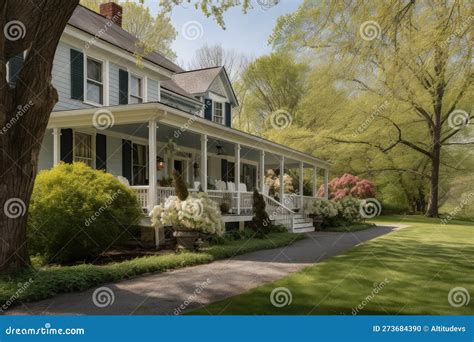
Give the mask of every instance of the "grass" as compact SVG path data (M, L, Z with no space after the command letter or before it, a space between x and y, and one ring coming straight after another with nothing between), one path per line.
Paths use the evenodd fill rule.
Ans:
M376 225L372 223L358 223L360 224L355 224L347 226L329 227L325 229L323 230L325 231L338 232L353 232L367 229L372 228Z
M0 303L2 304L10 300L28 302L48 298L60 293L82 291L101 284L118 281L152 273L161 272L193 265L204 264L218 260L258 250L275 248L291 244L297 240L305 238L304 235L285 233L272 233L266 238L231 241L224 244L212 246L199 253L193 252L136 258L132 260L104 265L94 265L88 264L73 266L61 266L36 268L13 276L6 276L0 277ZM31 284L24 286L20 284Z
M395 216L380 218L375 221L383 224L393 222L410 225L410 227L395 231L358 246L345 253L304 269L277 281L254 289L244 294L232 297L195 311L189 314L252 315L256 314L315 315L351 314L374 315L397 314L434 315L474 315L474 299L464 306L457 308L450 305L447 297L451 289L458 287L464 288L474 297L474 224L469 222L453 221L446 225L441 225L439 220L421 217ZM270 299L272 291L278 287L288 288L292 296L291 304L278 308L272 305Z

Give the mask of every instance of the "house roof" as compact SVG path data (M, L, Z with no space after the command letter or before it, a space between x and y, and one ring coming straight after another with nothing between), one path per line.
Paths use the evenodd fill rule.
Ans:
M223 66L216 66L207 68L184 71L177 73L172 76L172 80L179 86L191 94L203 94L209 91L213 83L219 75L223 75L226 80L225 84L233 104L238 105L237 99L226 71Z
M220 67L215 67L200 69L195 70L185 71L175 74L172 78L176 84L183 88L188 92L192 94L201 94L207 92L214 81L220 73L224 67L218 66Z
M161 82L161 88L185 97L188 98L194 102L198 102L202 104L202 102L200 101L191 94L189 93L174 82L175 81L171 79Z
M110 25L110 21L101 15L85 7L78 5L72 15L68 22L69 25L86 32L96 37L131 53L138 53L143 56L144 59L168 70L174 72L182 72L185 70L158 52L146 53L136 45L140 41L118 25Z
M286 157L295 160L302 160L298 157L305 157L310 159L309 163L316 163L320 164L324 167L329 167L330 163L318 158L311 154L306 153L281 144L240 130L222 125L198 116L193 115L200 125L193 125L188 130L195 133L204 132L210 136L230 142L240 141L238 137L250 139L242 145L250 147L255 146L258 150L258 142L271 145L278 148L286 153ZM160 109L171 115L166 115L160 118L158 121L177 127L183 123L177 121L172 123L168 122L180 118L188 120L190 113L174 107L166 103L158 101L144 103L109 106L105 108L111 111L114 115L116 124L120 124L123 118L128 118L132 112L135 120L150 120L150 114L157 115ZM69 110L53 112L48 123L48 128L61 127L81 127L85 125L90 125L91 118L97 110L97 108L78 108ZM279 155L276 151L274 154Z
M182 68L158 52L145 53L138 45L139 40L131 34L118 25L110 25L110 21L100 14L78 4L67 24L94 36L96 39L100 39L131 53L138 53L146 60L174 73L171 80L162 81L162 87L167 90L190 99L194 101L198 101L193 94L201 94L207 92L214 81L223 70L228 80L227 74L223 66L186 71ZM231 96L236 105L238 103L229 80Z

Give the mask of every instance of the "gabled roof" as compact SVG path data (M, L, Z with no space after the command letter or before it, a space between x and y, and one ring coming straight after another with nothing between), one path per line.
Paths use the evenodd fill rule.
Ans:
M147 53L143 53L143 50L137 47L139 40L116 24L110 25L110 21L101 15L78 4L67 24L92 35L111 44L123 49L133 54L136 52L143 55L143 59L158 65L161 67L173 72L180 72L184 71L183 69L159 53L157 52Z
M233 90L229 78L223 66L186 71L182 68L158 52L144 53L142 49L138 47L139 40L118 25L114 24L111 25L109 20L98 13L78 4L72 15L68 22L70 26L90 34L96 38L107 42L132 54L137 53L143 56L143 59L155 64L174 73L171 80L162 81L162 87L172 92L190 99L196 101L196 95L206 93L219 75L223 75L226 80L225 85L233 103L238 106L237 99Z
M198 102L202 104L198 99L175 83L171 78L170 80L162 81L161 84L161 88L185 97L194 102Z
M223 67L219 66L220 67L213 67L209 68L186 71L175 74L172 78L178 85L187 91L192 94L202 94L207 92L214 81L220 73Z
M233 90L230 80L224 67L222 66L216 66L218 67L213 67L180 72L173 75L172 80L179 86L189 93L197 95L199 94L203 94L209 91L213 83L219 76L223 76L225 79L224 84L226 87L232 101L236 105L238 105L237 99Z

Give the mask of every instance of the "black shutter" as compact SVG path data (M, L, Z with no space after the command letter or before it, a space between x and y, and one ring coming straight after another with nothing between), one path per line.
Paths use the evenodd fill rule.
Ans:
M232 122L231 109L231 104L229 103L225 103L225 122L226 126L231 127Z
M128 72L124 70L120 69L119 70L119 104L128 104L128 96L129 98L128 89Z
M204 118L208 120L212 121L212 100L208 99L205 99L205 101Z
M100 134L96 134L96 169L106 171L107 147L107 142L106 135Z
M72 49L70 51L70 61L71 83L71 99L83 101L84 99L84 57L82 52Z
M9 70L9 77L8 81L10 85L10 86L15 87L20 73L23 66L24 59L23 54L23 52L18 55L13 57L9 60L8 66Z
M221 179L226 182L228 182L229 181L228 176L228 164L227 160L223 159L221 159Z
M72 163L73 161L73 133L72 129L61 129L60 144L60 160L66 163Z
M122 176L128 179L131 185L132 183L132 142L128 140L122 140Z

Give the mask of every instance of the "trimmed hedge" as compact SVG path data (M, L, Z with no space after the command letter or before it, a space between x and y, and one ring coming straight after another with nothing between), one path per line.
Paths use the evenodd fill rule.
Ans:
M66 164L62 163L50 170L41 171L36 178L35 185L30 204L28 226L28 242L31 253L41 255L50 263L70 263L93 259L105 250L129 237L128 229L137 222L142 214L140 207L133 192L110 174L90 168L83 163Z

